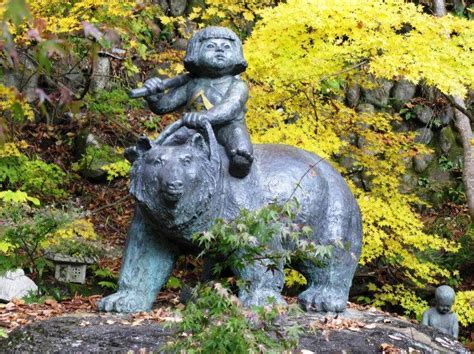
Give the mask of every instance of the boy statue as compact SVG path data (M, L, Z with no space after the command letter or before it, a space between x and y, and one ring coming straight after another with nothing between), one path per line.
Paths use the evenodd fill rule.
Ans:
M235 177L243 178L249 173L253 159L253 149L245 122L246 103L248 98L248 89L246 84L238 75L246 70L247 64L243 56L242 45L240 40L235 33L225 27L207 27L195 33L188 43L184 65L189 72L179 80L177 85L164 92L163 83L159 78L151 78L145 82L144 86L150 94L146 98L150 108L155 114L162 114L174 111L180 108L184 108L183 122L185 126L173 135L174 142L183 142L194 133L193 129L201 128L206 120L212 125L218 141L225 149L230 162L229 173Z
M453 289L446 285L444 285L437 288L435 292L435 299L436 303L435 306L424 312L423 315L422 324L439 329L439 330L456 338L458 338L458 331L459 331L457 315L451 311L451 308L454 303L455 293Z

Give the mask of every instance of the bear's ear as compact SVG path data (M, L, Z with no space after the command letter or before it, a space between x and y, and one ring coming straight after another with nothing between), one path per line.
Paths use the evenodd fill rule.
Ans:
M151 143L149 139L145 136L141 135L139 138L136 145L139 152L143 152L151 149Z
M129 147L125 149L124 154L125 158L131 163L132 163L139 158L140 155L135 146L131 147Z
M187 144L196 149L203 152L207 155L209 155L209 148L202 135L198 133L197 133L192 136L192 137L188 139Z
M143 136L140 136L136 144L136 146L130 147L125 149L124 155L127 160L132 163L140 157L140 155L147 151L151 149L152 147L150 140L145 136L141 135Z

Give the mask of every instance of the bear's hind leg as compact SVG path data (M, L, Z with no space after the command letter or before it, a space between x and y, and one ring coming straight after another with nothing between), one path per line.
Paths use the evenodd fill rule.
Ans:
M147 224L138 208L136 208L134 217L128 233L128 237L121 269L119 283L119 289L116 293L102 299L98 304L99 311L112 311L125 313L147 311L151 310L152 306L157 294L168 278L172 271L175 259L175 256L171 248L164 240L160 240L158 236Z
M361 242L362 236L360 212L355 201L349 204L348 210L338 209L342 212L337 214L337 207L331 211L335 214L328 218L328 224L315 236L319 238L318 244L329 245L333 245L333 250L331 256L322 266L308 260L303 262L299 267L301 271L306 277L308 281L309 287L299 295L298 299L302 306L307 310L311 309L320 312L341 312L346 309L349 292L361 250Z
M280 242L275 240L271 248L274 250L268 251L268 258L265 258L266 254L256 256L260 259L254 260L245 260L245 254L241 254L240 257L245 263L244 267L235 268L233 271L239 279L247 283L239 288L239 298L244 306L248 307L255 306L262 306L273 303L276 304L287 304L281 295L284 283L284 274L283 270L284 264L282 259L278 259L274 257L281 248Z

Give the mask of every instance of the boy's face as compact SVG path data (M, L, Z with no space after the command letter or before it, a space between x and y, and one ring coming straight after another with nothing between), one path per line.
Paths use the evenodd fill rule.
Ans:
M446 314L450 312L453 304L453 300L452 299L440 298L442 299L437 299L436 303L436 307L439 313L444 314Z
M206 40L202 42L200 49L199 61L202 66L212 70L212 71L225 73L227 71L232 68L233 43L229 39L216 38L206 39Z

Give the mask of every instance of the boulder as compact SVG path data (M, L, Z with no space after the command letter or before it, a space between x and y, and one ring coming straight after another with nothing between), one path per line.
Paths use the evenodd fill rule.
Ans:
M38 96L35 91L38 87L38 81L39 77L37 64L30 58L35 56L30 52L24 54L20 53L18 56L19 66L11 68L6 67L2 67L2 75L0 75L0 82L9 87L13 87L22 92L28 102L34 102Z
M452 120L454 116L454 112L452 106L450 105L446 105L441 111L438 116L440 123L442 126L446 126L449 125Z
M95 135L91 133L89 129L85 129L78 132L74 139L74 156L75 160L79 160L86 152L87 147L90 146L96 147L100 147L100 143Z
M26 296L31 292L37 292L38 288L36 284L29 278L24 273L23 269L15 269L17 270L8 271L0 277L0 301L9 302L14 299L20 299Z
M363 95L365 99L365 102L372 104L376 107L383 108L387 106L389 102L391 88L393 87L393 82L385 79L379 79L374 82L376 87L371 89L362 89Z
M186 9L187 5L187 0L171 0L169 1L170 11L173 16L179 16L183 15Z
M456 144L456 136L453 130L450 126L449 126L442 128L439 134L439 146L441 150L444 154L448 154L452 147L452 146Z
M434 114L433 110L430 107L426 106L417 105L414 110L417 118L420 122L426 125L428 125L432 119Z
M158 0L158 2L161 8L162 8L166 15L176 16L180 16L183 15L186 9L187 5L187 0Z
M403 194L406 194L415 192L418 188L419 187L418 182L418 177L415 173L411 172L407 172L404 176L403 174L402 180L399 186L399 192ZM411 163L411 158L410 160L410 165Z
M394 108L398 111L402 108L404 104L411 100L414 96L416 91L416 85L411 82L407 80L401 80L396 82L391 91L391 96L393 100L393 104Z
M427 100L432 102L441 97L442 97L442 93L436 88L432 86L429 86L425 83L421 83L419 86L419 95Z
M173 49L184 51L186 50L188 41L186 39L182 38L177 38L173 43L172 48L173 46Z
M357 106L359 102L361 93L361 89L359 85L357 84L352 84L347 87L346 91L346 95L345 99L347 106L353 108Z
M419 143L429 145L432 140L434 135L431 129L424 127L426 128L421 128L416 130L415 133L416 135L414 141L415 143Z
M466 349L455 339L433 328L428 327L373 309L358 310L351 308L341 314L333 314L303 313L296 316L281 316L275 324L283 331L293 325L300 325L303 331L296 352L313 353L331 352L370 353L386 352L395 353L469 353ZM19 352L121 352L125 353L129 351L139 352L159 351L167 342L176 340L177 336L173 328L148 320L138 320L132 315L102 314L78 315L55 318L35 323L16 329L10 333L8 338L0 340L0 348L8 353Z
M96 136L86 129L78 133L74 141L75 160L79 160L79 173L84 177L94 182L106 182L107 172L102 167L118 160L122 158L122 155L118 154L113 148L101 143ZM96 149L97 154L92 154L90 161L84 161L80 160L86 155L87 148L91 148Z
M395 120L391 122L391 126L393 127L394 131L399 132L409 132L413 130L413 126L412 122L409 122L403 119L399 119L401 120Z
M442 170L437 167L439 166L432 166L434 167L430 167L426 174L427 174L427 177L430 184L433 188L434 189L438 188L439 189L453 187L456 185L456 181L452 178L450 172L448 171Z
M416 172L421 173L425 171L429 166L434 159L434 154L421 154L413 157L413 161L414 169Z
M356 107L356 111L359 113L373 113L375 112L375 108L372 104L366 103L361 103Z

